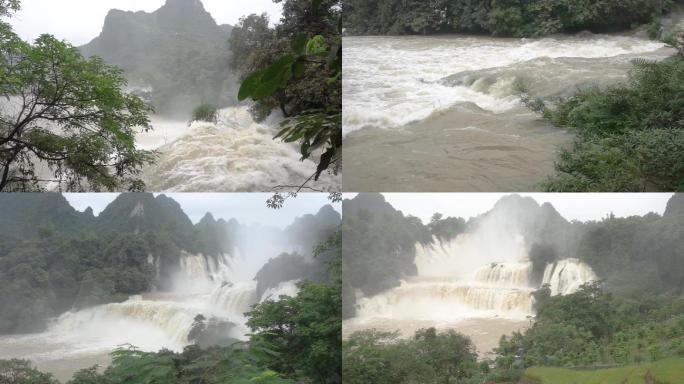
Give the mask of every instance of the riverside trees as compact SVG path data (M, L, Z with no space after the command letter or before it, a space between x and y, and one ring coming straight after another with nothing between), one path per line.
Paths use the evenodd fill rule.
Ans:
M243 73L243 80L238 96L240 100L251 99L255 101L251 111L257 120L265 119L273 110L280 110L286 118L281 125L281 130L274 138L288 142L299 142L303 161L321 152L316 169L310 179L305 181L298 189L303 189L311 179L318 179L323 172L328 171L337 174L341 166L342 152L342 135L341 118L342 114L341 89L342 56L341 33L341 0L317 0L310 2L275 0L283 3L283 18L281 23L272 30L268 28L268 21L265 15L253 15L243 18L232 34L230 43L234 57L245 57L231 61L232 68Z
M136 150L135 145L136 127L145 131L151 129L148 114L152 110L140 98L123 92L126 82L120 69L107 65L99 58L84 59L76 48L49 35L42 35L32 44L21 40L4 21L0 26L0 94L3 98L0 114L0 191L30 191L44 189L45 182L54 182L59 189L71 191L94 190L141 190L145 185L138 177L141 167L153 160L153 152ZM19 1L4 1L0 6L0 14L7 15L19 7Z
M471 0L434 0L430 1L412 0L384 0L369 2L362 0L349 0L344 3L345 26L351 34L423 34L465 32L488 33L495 36L513 36L520 37L541 36L555 33L588 30L605 30L630 28L633 24L646 23L658 17L672 6L673 0L631 0L627 1L603 0L589 2L572 0L475 1Z

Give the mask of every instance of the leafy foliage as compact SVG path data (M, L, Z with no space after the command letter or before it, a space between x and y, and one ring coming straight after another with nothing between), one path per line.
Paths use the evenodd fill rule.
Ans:
M442 242L447 242L466 231L466 221L462 218L451 217L443 218L441 214L435 213L427 227L430 231L432 235Z
M165 350L157 352L143 352L132 346L122 347L112 353L113 361L103 374L98 373L95 367L77 372L68 384L191 384L209 384L230 383L249 384L253 383L266 384L289 384L294 382L283 378L278 374L263 367L262 360L273 353L267 346L255 342L250 344L236 343L228 347L215 347L203 349L193 345L188 347L180 354Z
M504 366L520 358L526 366L599 366L609 364L623 365L658 360L669 357L684 356L684 302L681 297L665 295L634 295L613 297L597 284L588 284L572 295L548 297L538 307L537 319L533 327L522 333L517 332L509 337L502 337L498 351L497 365Z
M4 17L9 16L20 9L20 0L0 0L0 17Z
M304 377L315 383L341 383L341 362L340 358L341 338L342 272L340 267L342 258L341 231L316 250L318 255L328 251L335 251L335 259L330 263L331 281L327 283L317 283L305 281L298 284L299 294L295 297L281 296L278 301L269 300L256 306L248 313L249 319L247 324L255 333L251 338L269 345L277 355L268 363L270 368L292 379Z
M56 181L60 188L71 191L92 190L140 190L145 186L139 178L140 168L154 159L153 152L137 150L134 145L136 129L151 130L148 115L151 110L140 98L123 92L126 82L120 69L107 65L99 58L84 59L78 51L67 43L48 35L41 35L32 45L23 41L3 22L0 26L0 92L5 100L0 117L0 191L25 191L41 189L46 181ZM38 172L38 165L47 167L48 172Z
M583 91L566 100L562 100L554 109L546 108L544 113L556 126L572 129L578 135L573 147L562 151L556 165L556 174L543 185L547 191L577 192L582 191L678 191L684 189L684 64L682 56L676 56L661 62L635 60L630 83L602 90L594 89Z
M358 384L363 383L422 383L426 384L449 383L480 383L497 378L498 374L489 372L489 365L477 365L477 355L469 338L453 330L438 332L433 328L418 330L412 338L407 340L399 339L397 333L390 333L373 330L356 332L343 342L343 375L346 383Z
M251 15L242 19L231 37L231 48L236 56L245 55L230 62L234 69L247 72L238 93L238 100L250 98L256 102L251 109L257 121L269 115L273 109L279 108L286 118L281 125L281 129L275 137L286 142L299 142L303 161L321 152L317 168L311 178L317 180L324 171L331 169L335 174L339 171L342 156L341 115L341 80L342 54L339 0L318 0L311 2L287 0L283 2L284 15L281 24L273 31L268 30L268 20L265 15Z
M194 109L192 113L192 117L191 122L198 121L202 121L207 122L216 123L218 119L218 111L216 106L209 104L201 104Z
M431 244L433 240L431 234L418 218L410 216L406 217L387 203L381 194L358 194L354 199L343 201L343 237L344 258L343 262L344 276L344 294L343 317L350 317L354 316L355 289L360 289L365 295L370 296L399 285L401 279L406 276L416 275L417 269L414 261L416 243Z
M25 360L15 360L0 360L0 383L5 384L60 384L57 380L52 377L52 375L43 373L32 367L30 362Z
M584 30L600 31L629 28L634 24L651 22L670 9L674 2L669 0L637 0L621 1L611 0L589 1L567 0L528 0L512 1L434 0L429 2L417 0L385 0L370 2L359 0L349 0L344 3L345 26L348 32L354 34L424 34L465 32L488 33L495 36L515 36L519 37L540 36L563 32L574 32Z

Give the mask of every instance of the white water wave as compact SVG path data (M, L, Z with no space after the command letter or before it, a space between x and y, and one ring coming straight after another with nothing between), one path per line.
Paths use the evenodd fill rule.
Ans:
M273 139L277 128L271 121L262 124L252 121L246 106L221 109L219 123L197 122L192 123L185 134L156 149L161 153L155 164L145 169L143 177L149 190L164 192L195 192L210 191L233 192L268 191L278 186L297 186L302 184L315 172L316 164L310 160L301 161L301 156L296 146ZM323 174L320 180L309 185L317 189L335 191L340 190L341 176Z
M344 97L343 134L367 127L397 128L412 122L425 119L436 111L447 109L458 103L471 102L484 109L497 113L506 111L519 105L519 99L510 93L512 78L503 78L485 93L478 91L478 86L451 86L440 83L441 79L460 72L505 67L540 58L605 58L623 55L649 53L661 49L665 44L632 37L599 35L588 38L498 39L483 37L450 36L446 37L359 37L345 38L343 91Z

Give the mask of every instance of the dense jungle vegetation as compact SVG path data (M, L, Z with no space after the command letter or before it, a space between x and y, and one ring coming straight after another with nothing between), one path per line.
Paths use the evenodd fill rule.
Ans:
M412 339L400 340L397 334L372 331L357 332L343 343L343 373L347 383L365 383L365 377L373 377L376 383L513 383L522 378L531 383L547 383L532 380L526 369L530 367L569 367L587 369L622 367L655 362L654 369L639 376L640 383L647 376L664 383L674 376L669 368L684 361L684 252L681 240L684 236L684 195L676 194L671 198L663 215L652 214L623 218L610 215L599 221L577 222L560 221L550 205L535 205L525 198L509 196L499 201L491 211L467 221L435 214L429 224L397 211L378 194L362 194L344 202L345 258L343 267L345 275L364 274L366 280L344 279L344 317L354 317L356 289L368 296L397 285L402 277L415 275L415 251L410 242L434 246L461 233L472 231L489 217L499 218L515 211L520 219L509 223L535 237L530 254L533 264L542 265L569 257L576 257L590 265L602 280L582 287L578 292L564 296L550 296L550 290L545 285L535 293L537 315L530 329L501 338L495 358L477 363L470 340L454 332L438 332L432 329L418 331ZM347 232L347 221L362 226L358 231ZM617 370L618 378L629 377ZM621 378L607 383L623 383Z
M557 33L569 33L587 30L598 32L626 29L638 24L651 23L657 25L659 17L670 9L675 2L671 0L631 0L627 1L613 0L584 1L578 0L488 0L484 1L470 0L437 0L428 2L419 0L382 0L376 1L348 0L344 2L345 32L354 35L387 35L453 33L479 33L497 36L531 37L542 36Z
M548 191L578 192L587 191L627 191L631 192L654 191L684 191L684 101L684 34L669 36L668 41L679 50L679 54L660 62L636 60L627 83L603 89L586 89L567 99L560 100L551 107L537 103L544 116L557 126L568 129L577 134L573 147L562 151L556 163L556 173L542 186Z
M33 42L23 41L12 29L6 19L20 9L20 0L0 0L0 94L4 100L0 112L0 191L39 191L43 182L55 182L59 188L72 191L93 190L120 190L139 191L145 188L139 176L141 167L152 162L156 155L152 152L135 148L136 131L148 131L152 129L148 115L153 109L140 98L125 91L126 81L120 68L108 65L100 58L85 59L76 48L45 33Z
M286 118L275 138L288 142L299 142L303 160L319 155L317 168L309 180L304 180L300 190L312 179L318 179L323 172L328 171L337 174L342 164L342 86L341 0L325 0L303 1L283 1L283 17L280 24L273 28L269 27L269 20L266 14L259 15L253 14L242 18L231 34L230 47L233 55L230 64L231 68L241 76L242 82L238 96L239 100L251 99L255 102L250 109L256 121L264 120L274 110L279 110Z
M176 201L164 195L140 194L121 194L96 217L89 211L77 212L61 194L48 193L43 194L10 194L0 195L3 214L0 218L0 291L0 334L38 332L45 328L49 319L69 310L125 300L131 295L148 292L155 288L163 290L169 288L183 253L202 254L209 258L232 253L243 246L239 242L241 232L249 229L234 220L215 219L208 213L194 226ZM284 258L303 268L281 274L271 273L281 260L276 255L256 276L260 293L283 282L304 277L317 282L328 281L327 264L334 260L335 252L322 252L314 263L308 262L315 247L334 233L340 224L340 215L327 205L315 215L303 215L282 231L283 247L300 248L305 255L294 254Z
M372 331L357 332L343 342L343 374L346 383L361 384L372 378L372 383L421 383L426 384L457 383L475 384L484 383L513 383L526 376L526 367L573 367L590 368L617 367L684 357L684 297L671 295L648 295L619 297L607 292L598 284L588 284L575 294L550 297L548 289L544 288L537 292L537 314L534 325L526 331L501 338L495 359L478 362L471 341L465 336L454 331L438 332L433 329L418 330L413 338L406 340L397 339L397 334ZM664 382L677 371L653 369L639 378L643 382L649 375L659 383ZM624 381L614 379L603 382L619 384Z
M39 331L45 327L47 319L71 309L124 300L130 295L149 291L153 285L162 288L164 279L177 265L182 250L211 254L229 251L230 240L199 229L207 226L207 221L195 228L176 202L162 195L156 198L150 194L122 194L96 218L90 209L83 213L74 210L61 194L41 194L8 194L0 196L0 204L3 208L3 215L0 219L0 278L4 282L0 287L0 334ZM162 266L158 280L153 266L149 261L150 256L161 261ZM136 216L129 215L139 203L146 210L145 215ZM222 226L229 233L226 222L214 226Z
M341 234L338 232L317 248L316 255L325 252L335 254L329 264L329 277L326 282L317 283L309 281L299 282L299 294L295 297L284 297L278 301L271 300L255 305L248 314L248 325L253 333L249 342L237 343L224 347L201 348L197 345L189 346L181 353L164 350L155 353L143 352L132 346L125 346L112 353L113 362L102 374L94 367L77 372L67 384L215 384L224 383L247 384L290 384L300 383L341 384L341 318L339 310L341 306ZM41 372L32 367L27 360L0 361L0 384L59 384L52 376Z
M108 15L101 35L80 49L46 34L31 42L22 41L6 20L21 8L21 0L0 0L0 93L6 100L5 105L19 104L0 111L0 191L20 192L45 190L47 182L54 182L64 191L144 191L146 187L140 176L142 168L156 161L158 152L136 149L136 133L152 131L150 116L155 111L168 116L187 115L195 104L192 120L216 121L215 107L252 98L254 119L261 121L277 109L287 118L273 139L300 143L302 160L317 157L311 177L294 186L274 186L275 189L303 189L309 181L327 171L336 174L340 171L342 154L341 117L341 0L304 2L295 0L275 0L283 6L283 18L272 28L266 15L248 15L234 28L216 23L200 4L182 0L170 0L155 13L111 11ZM243 83L238 93L233 88L238 76Z

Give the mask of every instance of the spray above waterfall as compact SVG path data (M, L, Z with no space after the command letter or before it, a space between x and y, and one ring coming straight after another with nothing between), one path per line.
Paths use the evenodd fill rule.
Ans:
M181 352L192 343L204 347L231 345L237 341L247 341L253 331L247 324L254 305L298 295L300 280L328 283L328 259L312 257L314 247L328 240L340 228L341 216L325 195L301 194L294 203L280 210L269 209L265 203L267 194L158 195L147 193L129 193L100 199L86 193L65 197L58 194L14 194L1 197L3 209L0 224L5 229L11 222L9 236L21 236L21 246L27 242L45 242L45 249L53 249L47 256L42 252L34 254L31 259L47 261L34 269L54 264L62 276L75 283L76 289L61 290L58 281L53 281L42 297L46 297L43 320L36 328L18 332L14 336L0 335L0 359L26 358L64 377L70 377L73 372L96 364L107 366L111 361L109 354L119 346L132 345L143 351L154 352L164 349ZM36 229L49 224L72 248L56 247ZM293 262L260 274L263 269L282 260ZM46 211L54 213L59 225L53 225L43 216ZM62 300L54 307L46 307L56 301L55 296ZM18 314L19 305L10 310ZM0 318L10 317L0 311ZM4 258L4 250L0 249L0 258Z
M358 239L354 237L348 248L353 256L358 243L367 244L360 254L369 249L367 258L375 258L388 268L395 259L375 256L380 248L386 253L408 256L406 262L414 265L404 265L394 281L385 277L387 273L383 268L380 289L373 291L372 281L357 285L348 300L353 300L353 315L344 321L345 335L358 330L373 328L390 331L399 330L407 337L420 328L432 327L462 330L474 339L484 351L494 348L500 335L520 330L528 326L536 314L535 292L547 285L552 295L568 295L578 291L583 285L600 279L591 267L576 256L577 245L574 224L565 220L551 204L540 204L532 198L516 195L502 196L493 206L487 205L488 210L466 220L441 214L428 214L419 208L412 212L405 195L395 197L403 210L398 212L381 196L361 194L353 200L346 201L345 212L352 220L368 218L364 211L385 218L380 222L371 222ZM457 207L468 202L468 196L455 194L443 199L446 206L450 203ZM401 228L401 220L406 220L407 232L398 237L378 228L383 227ZM411 243L398 242L411 236L415 242L413 254L402 249ZM414 217L404 216L404 212L430 218L419 226ZM357 271L372 270L373 266L369 265Z
M460 333L471 340L480 359L491 359L505 351L510 351L519 360L534 342L545 344L544 339L556 337L556 328L538 334L550 317L571 318L565 311L574 312L567 305L579 305L601 310L606 304L600 297L614 297L624 285L624 275L642 273L619 264L627 258L621 253L631 246L638 253L646 252L644 229L663 220L671 220L662 208L671 196L628 197L633 203L627 208L617 195L521 194L454 194L358 193L343 201L345 226L343 251L345 278L343 288L343 337L353 349L385 332L404 340L391 340L388 344L406 346L422 341L422 335ZM602 259L612 252L618 266L619 272L608 271ZM535 334L535 340L521 344L519 339ZM577 311L578 316L601 317ZM627 240L626 233L639 233ZM672 202L668 211L676 212Z

